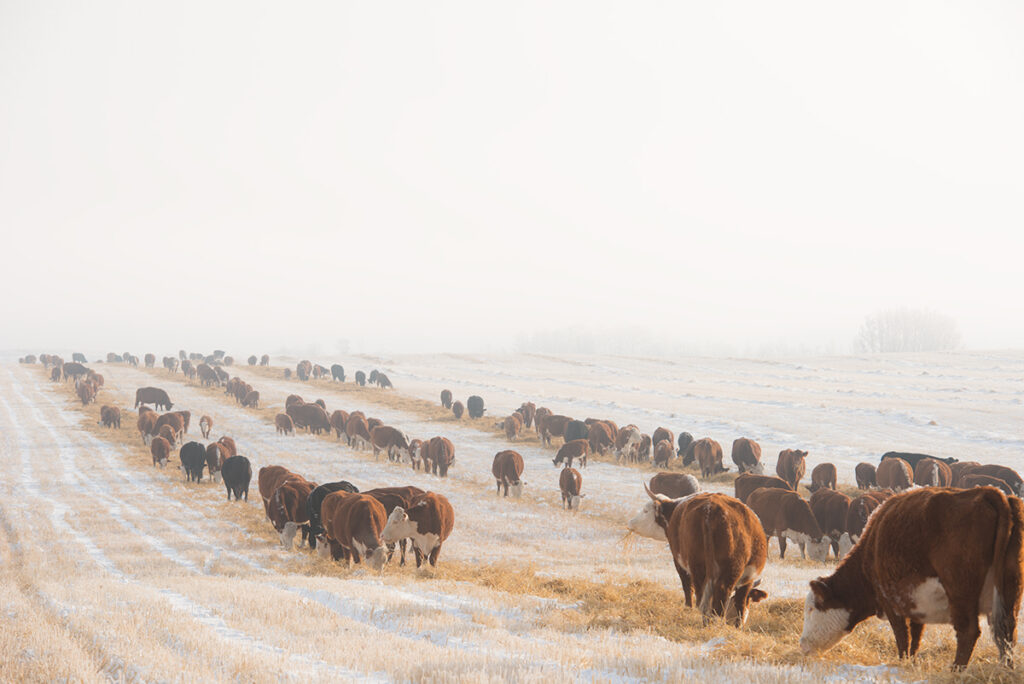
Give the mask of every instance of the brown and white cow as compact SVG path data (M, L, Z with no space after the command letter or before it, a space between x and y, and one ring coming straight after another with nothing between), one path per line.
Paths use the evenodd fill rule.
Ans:
M774 488L761 488L751 493L746 502L762 522L767 537L779 537L780 558L784 559L788 539L796 543L800 548L802 557L817 561L825 561L832 541L821 529L808 502L793 491Z
M616 454L617 460L621 461L624 458L631 462L636 461L636 451L642 439L641 431L634 425L630 424L622 428L618 433L615 444Z
M203 439L208 439L213 425L213 419L207 415L203 415L200 420L200 428Z
M166 466L172 450L171 445L167 440L158 436L154 436L150 444L151 452L154 467L158 464L162 467Z
M667 467L675 455L675 451L673 443L666 439L661 439L655 443L653 459L653 465L656 467Z
M496 480L497 486L496 494L500 494L504 486L504 497L508 496L511 488L513 497L520 498L522 494L522 488L526 483L521 479L524 468L523 458L517 451L507 450L496 453L492 465L492 473Z
M837 481L837 470L835 465L831 463L823 463L813 467L811 475L811 483L807 489L812 493L824 488L835 490Z
M896 495L875 511L861 539L832 575L811 581L805 604L801 649L805 654L829 649L869 616L885 616L892 627L900 659L917 654L925 624L953 624L957 645L953 668L961 669L967 666L980 633L978 615L986 614L1002 663L1012 667L1017 618L1024 581L1022 550L1024 543L1024 501L985 487L961 491L944 488L923 488Z
M448 499L442 495L432 492L427 492L415 498L407 510L400 507L395 508L388 518L381 537L386 542L392 542L406 538L412 538L418 569L425 557L432 567L436 567L437 560L443 543L452 532L454 524L454 511Z
M564 463L565 467L571 467L575 459L579 459L584 467L587 465L587 457L589 450L589 442L585 439L578 439L569 441L562 445L553 460L553 464L557 466Z
M586 495L581 494L582 478L579 472L575 469L571 467L564 467L560 473L559 482L563 507L573 511L577 511L582 497Z
M745 473L738 476L734 481L734 485L735 497L742 502L746 503L748 497L755 490L763 487L790 490L790 485L784 480L778 477L773 476L757 475L749 473Z
M806 471L806 457L809 452L791 449L786 449L779 453L776 470L778 476L787 482L793 491L797 491L799 483Z
M651 436L652 444L657 445L658 442L664 439L669 441L669 443L674 445L675 439L674 433L670 429L662 427L658 427L653 432Z
M649 480L648 489L655 494L661 494L672 499L690 495L701 491L699 482L693 475L674 472L659 472Z
M587 439L590 446L590 450L595 453L604 454L613 449L615 445L615 432L611 424L607 421L593 421L589 426Z
M141 411L138 416L137 425L139 431L145 444L149 445L152 437L156 435L157 429L157 422L160 416L154 411L148 409L145 411Z
M384 506L374 497L366 494L338 491L327 494L321 505L321 521L324 529L323 550L329 548L335 560L342 558L351 563L359 563L363 558L374 571L381 571L387 560L387 550L382 535L388 520Z
M723 466L723 451L721 446L716 440L705 437L694 442L693 449L695 457L700 469L702 479L706 480L718 473L730 470Z
M909 464L901 458L889 458L882 461L876 469L876 480L879 487L892 489L896 491L901 491L909 488L913 485L914 477L913 472Z
M847 495L832 489L822 487L814 492L810 497L809 504L821 530L830 538L833 552L837 558L841 557L840 539L847 534L847 522L851 499Z
M270 498L280 482L286 478L293 475L289 469L283 466L277 465L260 467L257 476L257 481L258 487L265 509L265 513L268 519L270 518L269 506Z
M952 485L952 472L949 465L941 461L931 458L922 458L914 468L914 472L913 483L921 486L948 487Z
M223 445L227 448L229 457L233 456L238 454L237 446L233 438L229 436L223 436L216 441Z
M222 471L223 465L226 460L234 455L226 445L220 442L212 442L206 446L205 452L206 462L209 471L211 480L215 482L220 482L222 477Z
M514 413L504 419L503 423L503 427L506 437L509 441L514 441L518 439L520 434L524 427L525 421L523 417L518 413Z
M179 436L171 425L163 424L158 430L158 436L166 440L172 447L176 446Z
M425 493L423 489L413 486L395 486L376 488L363 493L375 497L383 506L388 517L396 507L408 508L415 498ZM400 550L400 566L405 566L406 540L402 538L399 542ZM395 542L385 543L388 549L387 560L391 560L395 546Z
M1024 495L1024 481L1021 477L1014 469L1004 466L992 464L982 464L980 465L972 465L962 469L959 471L961 480L966 475L981 475L999 479L1005 482L1017 496Z
M348 412L339 409L332 412L329 418L330 423L336 434L336 438L339 439L344 435L346 435L346 426L350 414Z
M302 529L302 540L305 541L309 530L309 521L306 503L310 493L317 485L306 480L298 475L284 479L280 482L272 494L268 506L270 520L279 534L281 543L285 551L293 548L295 535L298 530Z
M748 438L742 437L734 440L732 447L731 458L736 465L740 474L748 472L759 475L763 474L763 465L761 462L761 447L757 442Z
M449 469L453 464L455 459L455 451L454 446L450 440L444 437L437 436L431 439L427 446L427 459L429 460L432 474L442 477L446 477Z
M693 606L692 591L697 591L698 604L706 625L714 615L724 617L732 626L743 627L750 603L764 599L767 593L756 588L767 559L767 540L760 522L750 509L734 498L719 493L700 493L674 500L647 491L652 500L656 522L664 531L668 540L672 557L683 588L686 606Z
M389 460L393 462L400 459L402 451L407 451L409 447L409 441L405 434L396 428L384 425L380 425L373 428L370 432L370 442L375 458L379 458L379 454L382 450L387 453Z
M877 486L876 469L872 463L860 462L855 467L855 478L859 489L868 489Z
M360 411L354 411L349 416L346 426L346 434L348 442L354 449L360 449L371 444L369 426L365 416Z

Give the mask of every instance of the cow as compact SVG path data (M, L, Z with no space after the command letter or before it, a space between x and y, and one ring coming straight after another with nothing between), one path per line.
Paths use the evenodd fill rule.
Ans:
M534 413L534 428L538 435L540 435L543 421L549 416L553 415L553 412L549 409L545 407L538 407Z
M319 364L315 364L312 371L312 376L316 379L327 377L330 371L325 367Z
M736 627L743 627L750 603L761 601L768 595L756 587L767 559L767 539L759 521L750 509L732 497L716 493L700 493L675 500L647 491L652 501L651 511L654 522L668 539L671 555L681 582L686 606L693 606L693 589L697 592L701 614L705 625L715 616L724 617L728 623Z
M94 384L88 381L81 381L76 388L76 392L83 406L95 401L95 397L97 392L96 387Z
M874 465L864 462L856 464L855 471L855 475L858 489L870 489L877 486L876 473L876 469Z
M250 355L247 359L247 364L250 366L256 366L258 362L258 358L254 355Z
M1017 495L1004 480L997 478L984 475L969 473L962 476L959 481L957 487L964 489L968 489L981 486L990 486L998 489L1008 496Z
M835 490L837 481L837 470L834 464L830 463L823 463L813 467L811 475L811 483L807 488L812 494L820 489L825 488Z
M173 435L177 438L184 433L184 418L178 413L166 413L158 416L155 426L158 434L161 428L166 425L170 427L173 431Z
M443 542L449 537L454 525L454 511L448 499L442 495L432 492L427 492L416 497L408 508L396 507L388 517L382 536L383 541L391 543L400 539L411 538L416 558L417 568L421 567L423 560L426 559L435 568Z
M290 368L285 368L283 371L283 375L286 380L288 380L291 378L292 372Z
M448 470L454 462L455 458L455 451L452 442L446 438L438 436L431 439L428 444L428 458L430 462L432 474L442 477L446 477Z
M146 368L152 368L155 366L156 356L152 353L146 353L144 356L144 364Z
M620 462L624 457L629 461L634 461L636 457L635 453L642 439L639 429L633 425L628 425L619 430L615 443L616 457Z
M329 418L325 410L317 404L314 403L310 404L294 404L286 409L286 413L292 420L295 426L301 428L305 428L313 434L320 434L324 431L329 433L331 429Z
M727 471L730 469L723 466L723 451L721 446L716 440L706 437L693 442L693 448L694 454L700 468L701 477L706 480L718 473Z
M583 421L572 419L566 425L562 436L565 442L588 438L589 426Z
M271 496L279 483L294 475L294 474L284 466L276 465L261 467L258 472L257 479L258 489L261 495L268 520L270 516L269 508L269 504Z
M844 533L839 537L839 557L844 557L859 539L873 511L892 495L891 490L868 492L851 500L849 505Z
M538 430L543 444L550 445L553 437L564 437L566 428L571 420L568 416L554 414L546 415L542 418L538 416Z
M673 445L671 441L667 439L662 439L656 443L654 448L653 465L656 467L667 467L675 454Z
M388 517L396 507L408 508L415 498L425 493L423 489L413 486L395 486L391 487L382 487L369 490L364 493L377 499L383 506ZM406 538L397 541L400 551L400 566L404 566L406 561L405 557L406 551ZM386 543L388 552L387 559L390 563L396 544L393 540Z
M960 482L961 477L969 468L982 465L976 461L960 461L954 464L950 464L953 486L960 486L956 483Z
M780 558L784 559L788 539L798 544L802 557L817 561L825 561L832 539L822 531L807 501L794 491L775 488L762 488L752 492L748 497L746 503L758 516L768 537L779 537Z
M348 412L339 409L332 412L329 418L330 424L335 431L337 439L340 439L342 435L344 435L349 416Z
M158 428L157 435L167 440L173 448L178 442L178 434L172 426L165 423Z
M201 482L202 478L203 470L206 465L206 451L202 444L194 441L190 441L182 446L179 451L179 459L181 463L181 468L185 473L187 481L192 481Z
M851 499L841 492L822 487L815 491L810 497L809 504L821 530L830 538L832 550L837 559L841 557L840 540L847 531L846 526Z
M219 376L214 368L205 363L200 363L195 370L201 385L204 386L219 386L221 383Z
M301 396L296 394L292 394L287 397L286 396L285 405L286 410L294 405L301 405L305 403L305 402Z
M876 469L876 479L879 486L883 488L890 488L896 491L901 491L912 486L914 478L912 469L908 462L900 458L890 458L882 461Z
M229 502L233 493L237 502L244 496L246 502L252 473L250 461L244 456L236 455L228 458L223 462L221 473Z
M677 455L684 458L683 465L688 465L693 462L692 453L692 446L694 439L692 435L688 432L681 432L677 439L678 448Z
M62 366L54 366L51 370L51 381L56 382L61 381L62 375Z
M507 439L511 441L517 440L524 426L524 420L518 413L514 413L504 419L503 424L503 428Z
M582 478L580 474L576 469L567 466L560 471L559 482L563 507L573 511L578 510L581 498L584 496L581 492Z
M309 529L306 503L309 495L317 485L306 480L300 476L296 476L287 478L279 484L271 496L268 508L270 520L279 534L282 547L286 550L291 550L294 546L295 533L302 529L302 541L307 540Z
M200 426L201 434L204 439L208 439L213 425L213 419L207 415L203 415L200 420Z
M731 458L733 462L738 468L738 473L742 474L748 472L759 475L763 475L763 465L761 462L761 447L757 442L748 438L742 437L734 440L732 447Z
M952 473L949 465L931 458L927 458L920 460L914 469L914 476L913 480L914 484L921 486L948 487L952 485Z
M374 369L370 373L367 379L367 382L372 385L377 383L377 379L379 374L379 370Z
M650 479L648 486L648 490L655 494L660 494L672 499L690 495L701 491L699 483L693 475L673 472L659 472Z
M171 444L165 439L159 436L154 436L150 443L150 448L154 467L158 464L162 467L166 466L171 452Z
M472 395L467 399L466 406L467 413L471 419L477 419L482 417L486 410L484 407L484 400L479 395Z
M385 389L394 387L387 375L381 372L379 372L376 379L376 383L379 388Z
M71 362L61 365L63 382L66 382L70 379L77 379L88 374L90 370L80 363L76 362Z
M646 462L651 460L651 453L652 441L650 436L642 433L640 441L634 452L636 462Z
M307 497L306 504L309 530L308 537L310 548L316 549L317 540L324 532L321 517L321 511L323 500L328 494L338 491L343 491L349 493L359 493L359 489L349 481L341 481L327 483L317 486Z
M1024 495L1024 482L1019 474L1011 468L1003 466L990 464L974 465L959 470L959 481L963 480L966 475L980 475L998 479L1006 483L1010 488L1014 494L1019 496Z
M190 380L194 380L197 376L197 371L194 365L188 360L183 360L181 363L181 368L183 375Z
M153 387L137 388L135 400L135 409L144 404L153 404L157 410L170 410L173 406L166 391L162 389Z
M440 394L440 399L442 407L447 410L451 410L453 397L451 391L447 389L443 389Z
M776 470L778 476L787 482L792 490L796 491L800 482L806 471L806 457L809 452L800 450L786 449L779 452Z
M492 473L496 480L497 488L496 494L500 494L504 486L504 496L508 498L510 487L514 498L520 498L522 494L522 487L526 484L521 478L524 468L523 458L518 452L510 450L497 452L493 460L492 467Z
M101 407L101 423L104 427L121 429L121 415L119 407L105 406Z
M216 482L220 480L223 476L222 472L223 466L227 459L234 455L226 445L218 441L208 444L206 448L206 461L211 479Z
M537 412L537 406L532 402L524 402L518 410L522 412L524 419L525 427L530 428L535 425L535 421Z
M138 429L142 437L144 444L150 445L150 439L156 435L157 430L156 423L160 416L150 409L139 413L137 424Z
M959 460L951 457L947 458L940 458L926 454L903 452L887 452L881 457L880 462L892 458L899 458L907 462L913 472L919 461L926 458L930 458L944 463L950 466Z
M308 381L312 372L312 363L306 359L297 363L295 373L297 378L301 381Z
M330 368L332 378L332 382L337 381L343 383L345 382L345 372L343 366L339 364L333 364Z
M595 421L589 425L587 438L591 451L595 453L604 454L611 450L615 447L615 437L611 425L605 421Z
M405 434L393 427L384 425L380 425L370 430L370 443L373 450L374 457L378 459L380 451L385 451L390 461L394 462L400 459L401 450L408 450L409 446L409 441Z
M183 410L174 412L174 413L182 418L182 431L187 434L189 429L191 417L191 412L187 410Z
M362 371L357 371L355 374L355 381L357 385L362 386L366 386L366 374Z
M265 354L261 356L260 362L259 366L269 366L270 360L270 359L269 355Z
M366 418L368 428L370 432L377 426L383 425L383 421L379 419L371 417Z
M241 402L242 407L246 407L259 408L260 392L253 390L247 392Z
M228 451L229 456L237 455L238 452L236 444L233 438L229 436L223 436L217 440L218 443L223 445Z
M360 411L354 411L349 416L346 426L346 434L348 443L355 449L360 449L371 444L371 439L369 427L365 417Z
M589 449L589 444L586 439L576 439L578 440L569 441L562 445L558 451L553 463L556 467L564 462L565 467L572 467L574 459L579 459L585 468Z
M827 650L871 615L886 616L893 631L900 659L917 654L925 624L953 624L957 645L953 666L956 671L967 667L980 633L978 615L986 614L1002 664L1011 667L1024 575L1021 556L1024 543L1024 502L990 487L959 491L945 488L922 488L894 496L875 511L861 539L832 575L811 581L804 609L804 623L800 643L803 654Z
M320 541L322 555L329 549L334 560L343 559L350 564L359 563L363 558L374 571L381 571L387 559L386 549L381 534L386 525L388 518L383 506L375 497L362 493L351 493L340 490L327 494L321 506L321 519L324 531Z

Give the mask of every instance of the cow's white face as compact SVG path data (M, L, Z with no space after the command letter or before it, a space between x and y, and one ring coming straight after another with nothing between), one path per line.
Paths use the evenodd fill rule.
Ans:
M802 654L807 655L829 649L849 633L847 629L849 622L850 614L848 610L840 608L824 609L818 606L816 594L812 589L805 598L804 623L800 643Z
M317 551L320 558L325 559L329 558L330 552L329 543L325 536L321 535L317 537Z
M289 521L284 524L284 527L280 535L282 545L285 550L292 550L294 543L294 539L298 530L298 526L295 522Z
M578 510L580 505L581 499L581 495L574 495L570 497L569 504L569 509L574 511Z
M754 466L747 470L748 472L756 475L764 475L764 464L758 461Z
M827 559L831 544L831 540L828 536L824 536L819 540L815 540L808 538L806 545L806 551L807 555L811 560L824 562Z
M394 543L402 539L408 538L417 531L417 525L411 522L404 508L400 507L396 507L389 516L385 526L381 534L381 539L386 543Z
M667 541L667 537L665 531L656 521L656 505L654 501L648 501L643 507L627 524L628 529L633 532L642 536L662 541Z
M852 549L855 543L848 532L844 532L841 536L838 542L839 546L839 557L841 558L846 556Z
M379 546L367 555L363 556L367 565L377 572L382 572L384 566L387 561L387 552L385 546Z
M521 498L523 491L523 487L526 483L521 481L520 482L509 486L509 490L511 495L516 498Z

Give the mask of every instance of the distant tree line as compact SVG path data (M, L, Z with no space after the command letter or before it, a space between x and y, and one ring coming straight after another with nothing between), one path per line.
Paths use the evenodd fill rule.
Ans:
M902 308L879 311L866 317L855 339L854 346L857 351L869 353L890 352L921 352L951 350L961 348L961 338L954 318L933 311Z

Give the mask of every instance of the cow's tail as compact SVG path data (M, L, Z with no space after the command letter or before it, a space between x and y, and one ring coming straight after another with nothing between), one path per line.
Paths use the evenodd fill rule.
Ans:
M1000 658L1004 665L1012 666L1013 648L1016 641L1016 617L1021 605L1022 581L1022 543L1024 541L1024 501L1013 496L1002 499L1008 502L1008 507L1001 507L996 533L993 564L994 578L994 593L990 623L994 640L1000 653Z
M713 612L714 584L719 572L716 560L714 541L714 531L716 527L720 527L721 517L721 511L709 503L705 503L702 511L703 519L702 523L703 531L703 551L705 571L704 584L701 591L699 607L705 623Z

